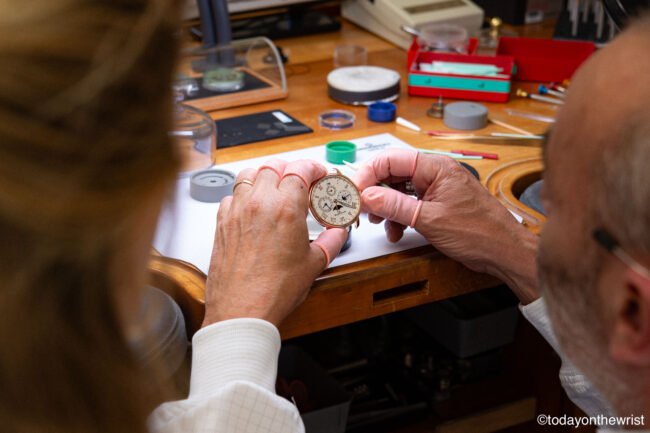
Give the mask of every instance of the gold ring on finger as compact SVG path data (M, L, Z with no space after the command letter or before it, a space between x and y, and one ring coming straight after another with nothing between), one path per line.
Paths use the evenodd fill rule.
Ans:
M243 179L243 180L236 182L234 186L233 187L233 193L236 189L236 188L242 184L246 184L252 186L254 186L254 182L250 180L246 179Z

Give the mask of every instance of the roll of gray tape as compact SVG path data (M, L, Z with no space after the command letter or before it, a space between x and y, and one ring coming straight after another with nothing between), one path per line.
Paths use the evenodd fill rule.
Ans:
M469 102L458 102L447 104L444 109L444 116L443 120L446 126L454 129L463 130L473 130L480 129L486 126L488 117L488 111L485 106L477 103Z
M218 169L209 169L196 172L190 178L190 195L193 199L204 202L214 203L219 202L225 197L232 194L236 175L229 171Z

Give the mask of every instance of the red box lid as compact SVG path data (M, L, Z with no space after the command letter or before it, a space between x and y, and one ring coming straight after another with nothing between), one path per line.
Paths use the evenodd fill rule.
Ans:
M517 67L517 71L514 78L518 80L529 81L561 81L570 78L578 67L595 51L596 45L590 42L554 40L533 38L500 37L497 55L513 56Z

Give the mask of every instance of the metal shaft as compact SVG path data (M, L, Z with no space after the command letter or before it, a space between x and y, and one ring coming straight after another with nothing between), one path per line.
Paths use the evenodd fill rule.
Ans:
M532 99L540 101L558 105L563 105L564 101L554 98L533 94L529 94L528 97Z

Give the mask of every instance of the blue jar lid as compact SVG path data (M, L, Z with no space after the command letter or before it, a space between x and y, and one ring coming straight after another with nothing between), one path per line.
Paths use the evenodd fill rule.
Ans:
M388 102L376 102L368 106L368 119L374 122L382 122L380 123L390 122L394 120L396 116L396 105L392 103Z

